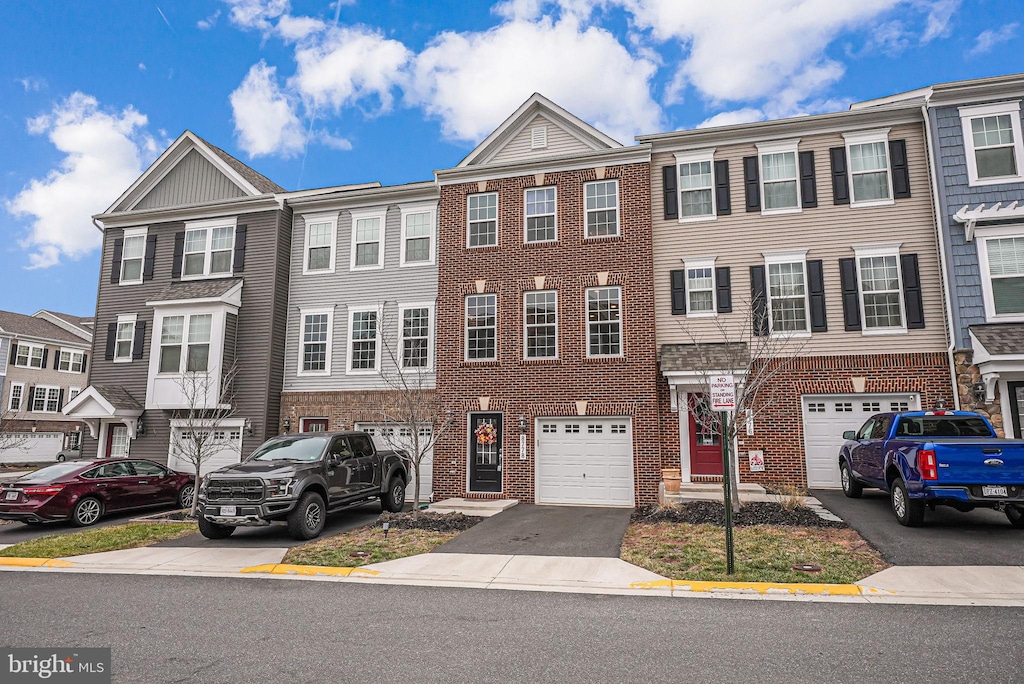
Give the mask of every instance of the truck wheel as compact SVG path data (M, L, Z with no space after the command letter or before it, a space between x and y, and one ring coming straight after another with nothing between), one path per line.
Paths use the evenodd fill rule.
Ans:
M863 485L854 478L847 461L843 460L840 464L840 471L842 488L845 496L851 498L861 498L863 491Z
M1019 529L1024 529L1024 507L1016 506L1007 506L1005 510L1005 514L1013 527Z
M325 526L326 510L323 498L314 492L306 492L301 498L295 509L288 515L287 524L289 533L295 540L309 540L318 537Z
M200 531L203 536L209 539L223 539L232 535L236 528L233 526L216 524L206 519L204 516L200 515L198 521L198 526Z
M381 506L383 511L398 513L403 509L405 501L405 484L400 477L394 475L389 482L387 490L381 497Z
M898 521L902 525L910 527L918 527L923 524L925 508L924 500L916 500L909 497L905 483L902 478L897 478L891 483L890 495L893 511Z

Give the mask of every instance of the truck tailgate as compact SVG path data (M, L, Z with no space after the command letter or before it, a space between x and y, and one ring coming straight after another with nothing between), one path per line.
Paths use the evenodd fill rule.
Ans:
M953 438L946 440L930 440L929 444L934 446L938 468L938 484L964 484L989 485L1024 484L1024 442L1017 440L991 439L959 439Z

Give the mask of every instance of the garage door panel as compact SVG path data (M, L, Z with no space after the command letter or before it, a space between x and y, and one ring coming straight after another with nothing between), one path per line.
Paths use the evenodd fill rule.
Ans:
M4 440L15 446L0 451L0 463L32 463L53 462L63 446L64 433L9 433Z
M537 443L536 466L536 498L539 503L552 503L632 506L634 501L632 439L629 428L630 420L625 418L550 419L540 418L541 427Z

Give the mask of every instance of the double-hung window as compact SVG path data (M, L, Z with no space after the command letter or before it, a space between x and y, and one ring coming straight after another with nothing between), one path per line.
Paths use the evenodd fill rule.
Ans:
M481 247L497 245L498 239L497 208L498 196L496 192L469 195L467 199L467 247Z
M305 310L300 311L302 319L302 329L299 353L300 357L298 375L330 375L332 325L333 309L315 310Z
M604 287L590 288L586 290L587 328L587 353L588 357L617 356L622 355L622 329L621 306L622 292L621 287L610 286Z
M119 284L134 284L143 282L143 271L147 234L147 229L129 229L124 232L121 267Z
M24 343L18 343L15 361L15 365L19 367L42 369L43 365L44 351L44 346Z
M844 134L846 145L852 193L850 206L871 206L889 204L893 202L892 180L889 166L888 143L888 128L877 131L872 131Z
M399 307L401 326L400 348L401 352L400 363L402 369L410 369L427 370L432 366L431 349L431 313L434 305L423 304L419 305L405 305Z
M714 150L675 154L678 169L679 221L710 219L715 219L713 166Z
M865 333L870 332L900 332L906 329L903 312L903 303L899 257L899 244L869 246L853 246L856 256L861 295L861 302Z
M337 214L310 216L304 217L306 227L303 274L326 273L334 273L336 253L335 249L337 224Z
M352 270L375 269L383 268L384 248L384 230L386 215L386 210L373 210L369 211L352 212L352 245L351 266Z
M25 383L12 383L10 386L10 391L8 405L8 410L12 412L17 412L21 410L23 402L25 398Z
M69 350L61 350L59 353L58 370L62 372L82 373L84 370L85 357L84 352Z
M159 373L209 372L210 345L212 330L212 314L194 314L189 316L181 315L164 317L161 323ZM182 346L186 347L184 355Z
M532 291L524 293L525 358L529 359L544 358L557 358L558 351L557 291Z
M182 279L229 275L232 271L232 259L234 244L236 223L233 219L228 223L220 220L186 223L182 274Z
M760 178L763 207L762 213L782 213L788 211L800 211L800 205L797 157L798 141L786 141L758 145L761 170Z
M1011 182L1019 182L1024 176L1024 140L1022 142L1020 100L959 108L962 126L970 185L981 185Z
M692 316L711 315L715 314L714 281L714 260L696 261L687 260L684 264L686 272L686 281L687 315Z
M618 180L604 180L584 183L584 188L586 219L586 238L593 238L618 236L620 231L619 214Z
M765 254L768 280L768 300L770 327L772 334L787 335L809 333L808 294L806 271L805 251L787 253Z
M435 247L434 236L434 229L436 208L432 206L419 206L401 207L402 225L402 238L400 266L433 264L435 260L434 251Z
M495 294L470 295L466 299L465 329L466 345L466 359L472 361L497 360L497 326L496 309L497 303Z
M1008 318L1019 319L1024 318L1024 237L1019 226L1007 229L990 229L998 232L991 237L979 238L979 252L986 302L986 313L990 319ZM1000 234L1007 230L1017 230L1018 234Z
M132 360L132 356L135 330L137 318L135 314L119 315L116 327L116 334L114 350L114 362L127 362Z
M555 187L542 187L525 189L525 242L544 242L557 240L557 222L556 218L557 194Z
M34 388L34 394L30 408L31 411L36 412L57 413L60 409L60 387L37 386Z
M351 308L349 318L349 359L348 370L352 373L362 373L376 372L379 368L380 346L378 338L379 322L380 315L378 308L366 309Z

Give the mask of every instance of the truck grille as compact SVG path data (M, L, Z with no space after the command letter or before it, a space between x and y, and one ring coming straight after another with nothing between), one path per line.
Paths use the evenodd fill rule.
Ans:
M264 494L263 482L258 479L247 479L243 480L210 480L206 492L207 500L211 502L218 501L236 501L257 502L262 501Z

